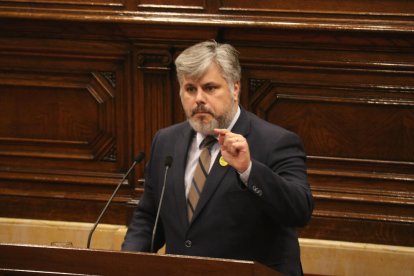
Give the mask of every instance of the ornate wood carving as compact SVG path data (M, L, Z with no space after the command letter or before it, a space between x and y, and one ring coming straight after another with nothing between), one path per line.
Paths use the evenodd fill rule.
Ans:
M114 89L116 86L116 76L115 72L100 72L100 73L110 84Z
M142 69L151 70L161 71L164 70L170 70L172 59L171 55L168 51L167 49L163 50L142 49L138 51L137 56L137 60L138 68Z
M145 119L141 121L142 126L137 126L137 129L143 129L145 138L145 145L142 146L149 153L152 138L158 129L171 125L172 121L172 93L171 75L172 57L167 47L155 49L159 46L150 47L146 45L136 45L137 49L137 65L138 69L137 76L138 87L140 99L144 105L140 117ZM142 133L136 135L144 135Z

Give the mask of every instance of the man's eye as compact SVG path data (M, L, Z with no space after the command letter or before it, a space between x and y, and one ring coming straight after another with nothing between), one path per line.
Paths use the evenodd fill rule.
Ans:
M196 92L196 88L194 87L187 87L186 90L186 92L191 93L195 93Z
M216 87L214 86L208 86L204 89L208 92L214 92L216 89Z

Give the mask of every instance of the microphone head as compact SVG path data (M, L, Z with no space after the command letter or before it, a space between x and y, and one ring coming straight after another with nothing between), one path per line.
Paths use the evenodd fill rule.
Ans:
M171 167L173 160L173 158L171 156L167 156L165 159L165 167L169 167L167 168Z
M135 162L138 163L142 161L144 159L145 155L143 152L139 152L138 154L134 159Z

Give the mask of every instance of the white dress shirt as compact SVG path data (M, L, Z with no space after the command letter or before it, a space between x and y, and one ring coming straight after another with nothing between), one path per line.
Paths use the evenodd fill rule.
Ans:
M201 151L199 148L200 143L205 139L205 135L201 134L197 132L195 137L192 142L189 148L187 161L185 173L185 187L186 197L187 197L190 189L195 169L196 168ZM216 160L220 150L220 147L217 141L211 149L211 161ZM251 162L249 168L244 172L240 174L241 180L246 184L250 174L251 166ZM227 129L231 130L240 116L240 107L238 107L237 111L232 121ZM215 161L210 163L209 172L215 162Z

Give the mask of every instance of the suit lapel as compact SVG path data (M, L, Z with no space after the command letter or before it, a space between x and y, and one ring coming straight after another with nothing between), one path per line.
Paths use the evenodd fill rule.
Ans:
M234 170L231 166L222 166L218 163L222 153L219 153L209 174L206 180L206 183L202 192L198 203L195 211L193 215L193 221L195 220L212 196L219 186L224 180L227 173ZM234 126L231 131L242 135L247 137L250 129L250 122L247 115L245 110L241 107L241 112L239 118Z
M194 133L191 127L187 124L183 131L177 135L177 139L175 144L174 155L174 163L175 167L172 171L174 173L171 178L173 182L176 204L179 216L179 221L181 225L188 226L187 207L186 199L185 194L185 172L187 160L188 150L193 137Z

